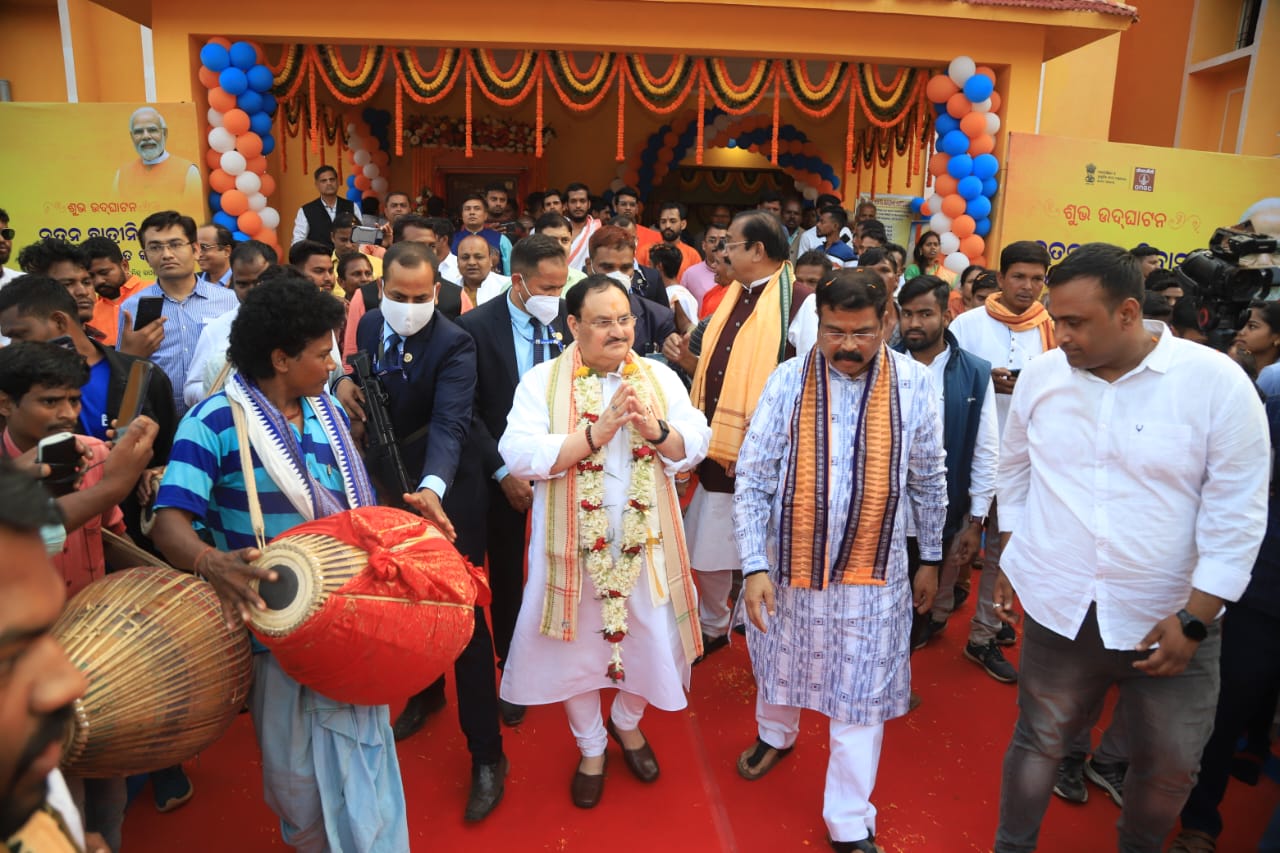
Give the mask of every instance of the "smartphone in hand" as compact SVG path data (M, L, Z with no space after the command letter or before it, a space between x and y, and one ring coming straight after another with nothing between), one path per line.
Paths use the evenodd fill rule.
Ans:
M164 297L146 297L138 299L137 312L134 321L133 331L138 331L161 317L164 301Z

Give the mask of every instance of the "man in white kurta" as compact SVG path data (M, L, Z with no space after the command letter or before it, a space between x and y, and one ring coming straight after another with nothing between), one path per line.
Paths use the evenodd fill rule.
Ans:
M673 474L691 469L704 457L711 434L704 416L693 407L678 376L658 362L638 358L630 350L634 321L625 289L605 276L590 276L570 292L566 301L575 342L557 360L538 364L521 378L499 449L512 475L534 481L527 586L502 680L501 698L521 706L563 702L583 759L573 785L574 802L589 808L599 799L608 734L619 740L630 768L645 781L656 779L657 767L650 750L647 773L636 770L636 754L650 749L637 728L647 703L666 711L684 709L692 659L700 648L695 601L682 528L660 530L665 544L678 545L683 576L672 577L672 550L646 546L641 559L641 574L626 600L627 629L620 646L625 675L621 680L610 676L614 644L606 639L600 601L580 542L552 543L551 552L566 555L567 580L555 586L577 590L568 606L576 609L576 625L547 619L555 603L548 600L550 511L554 513L552 480L579 476L580 465L595 460L604 466L603 506L608 518L607 547L617 562L624 535L624 512L632 499L632 460L638 447L654 448L657 497L674 496ZM592 370L585 382L598 382L601 406L588 428L555 429L549 387L565 375L567 358L576 394L578 370ZM636 398L624 371L646 371L655 391L648 402ZM600 712L600 690L618 687L607 731ZM680 525L677 505L668 518ZM634 443L633 430L645 440Z
M818 293L819 343L808 357L787 360L773 372L763 392L738 457L734 513L737 542L743 568L748 644L757 685L758 740L738 759L738 773L748 780L758 780L791 751L797 738L801 708L817 711L830 719L830 748L823 813L836 851L875 851L875 809L871 802L885 720L907 713L910 693L909 650L913 608L926 613L935 593L947 499L942 421L928 368L882 345L886 295L874 272L842 271ZM914 522L922 560L913 591L909 582L905 534L909 515ZM806 452L830 459L825 467ZM803 487L806 472L816 487Z

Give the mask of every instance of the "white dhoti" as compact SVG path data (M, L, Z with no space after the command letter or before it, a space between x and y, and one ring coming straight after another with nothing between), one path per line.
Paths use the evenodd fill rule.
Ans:
M704 635L714 638L724 636L729 631L731 618L730 595L736 571L740 572L741 566L734 536L734 526L732 516L734 497L731 493L709 492L699 483L685 515L686 535L699 596L699 617Z

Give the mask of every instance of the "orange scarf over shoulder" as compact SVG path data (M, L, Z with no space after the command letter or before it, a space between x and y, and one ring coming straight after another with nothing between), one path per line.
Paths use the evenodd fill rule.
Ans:
M1046 352L1056 347L1053 321L1043 304L1038 301L1021 314L1013 314L999 299L1001 295L997 292L989 295L985 302L985 308L989 316L1007 326L1014 332L1023 332L1038 328L1041 336L1042 350Z

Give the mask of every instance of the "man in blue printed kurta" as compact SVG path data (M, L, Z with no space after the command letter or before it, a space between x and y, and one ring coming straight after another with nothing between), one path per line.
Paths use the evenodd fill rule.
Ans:
M877 275L866 271L843 271L817 291L818 344L809 354L782 363L769 378L738 456L733 522L743 569L748 644L757 683L758 740L738 759L738 773L748 780L758 780L794 748L802 707L830 718L830 750L823 815L836 851L875 851L875 809L871 803L885 720L906 714L910 695L909 646L912 611L928 612L936 589L947 498L942 425L928 369L883 346L886 293ZM922 561L913 589L909 581L905 538L907 514L915 521Z
M263 284L247 296L232 328L228 355L237 370L223 390L193 407L179 426L168 468L158 494L154 540L172 564L204 575L216 589L230 625L246 622L250 607L264 606L249 586L250 579L273 580L275 573L249 564L260 555L251 516L233 407L242 408L262 521L261 536L267 540L305 521L374 503L373 492L339 406L324 395L325 383L335 366L330 355L334 331L343 321L342 305L301 277L287 276ZM356 706L331 700L292 680L269 653L257 645L250 707L262 755L265 798L280 819L284 840L301 852L356 851L363 853L402 853L409 849L404 796L387 706ZM213 547L204 544L192 528L199 520L212 536Z

